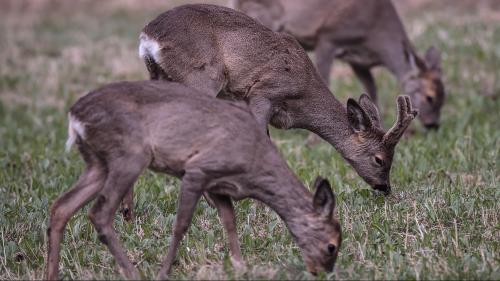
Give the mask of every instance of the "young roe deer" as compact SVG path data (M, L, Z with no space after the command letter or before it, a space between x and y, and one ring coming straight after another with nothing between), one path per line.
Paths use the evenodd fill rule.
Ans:
M350 98L346 107L335 98L318 74L304 50L293 37L284 33L276 33L242 13L221 6L197 4L180 6L162 14L145 26L140 36L139 53L146 63L151 79L163 79L182 83L200 90L211 96L246 100L264 133L268 123L281 129L300 128L314 132L335 147L365 181L376 189L389 192L391 187L389 176L395 147L406 128L417 114L411 107L409 98L398 97L399 113L400 117L392 129L386 132L381 125L377 108L365 94L360 97L359 103Z
M60 248L66 223L75 212L94 199L95 203L89 211L89 218L97 231L99 240L108 247L125 277L138 280L140 275L125 253L113 228L114 215L120 202L146 168L182 178L177 214L167 255L157 277L165 279L170 269L180 243L191 222L195 206L204 193L216 207L224 227L227 232L233 261L238 262L242 261L236 229L235 215L231 199L238 200L251 198L264 202L282 218L300 248L308 269L312 272L332 270L341 244L341 227L334 215L335 199L327 180L318 178L315 183L316 191L313 196L295 176L245 104L215 99L180 84L162 81L138 81L109 84L82 97L69 110L69 136L67 144L68 150L75 142L86 164L86 168L74 186L55 201L50 209L50 224L47 232L49 241L45 278L57 280Z
M445 93L442 81L441 60L439 51L433 47L428 49L423 60L416 52L411 43L395 8L390 0L367 0L362 1L338 0L232 0L232 7L245 13L275 31L285 32L294 36L306 50L314 50L316 65L323 79L329 86L331 66L335 58L342 60L348 63L374 102L378 101L375 81L369 69L379 65L384 66L395 75L401 86L403 92L411 97L412 103L419 111L419 117L424 126L428 128L438 128L441 110L445 97Z

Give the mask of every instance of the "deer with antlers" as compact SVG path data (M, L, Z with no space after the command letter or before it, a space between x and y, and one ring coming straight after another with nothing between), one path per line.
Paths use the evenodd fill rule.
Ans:
M162 14L145 26L140 36L139 54L143 59L153 80L159 79L179 82L200 90L213 97L245 100L249 105L262 130L266 131L268 123L282 129L299 128L311 131L318 135L336 148L363 179L375 189L389 193L391 189L390 182L390 171L395 147L403 133L417 113L411 106L410 98L401 96L397 98L399 118L394 127L387 132L382 128L377 108L367 95L362 95L358 102L353 99L349 99L346 106L339 102L324 83L304 50L293 37L284 33L276 33L244 14L228 8L212 5L196 4L177 7ZM132 217L133 196L130 192L123 204L127 217Z

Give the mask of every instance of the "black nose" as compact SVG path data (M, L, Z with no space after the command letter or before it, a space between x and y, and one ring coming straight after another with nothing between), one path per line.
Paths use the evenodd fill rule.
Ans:
M439 124L437 123L432 123L428 124L424 124L424 126L427 128L425 129L436 130L439 128Z
M376 185L373 187L376 191L377 190L384 192L385 195L389 195L391 191L391 187L388 185L384 184L382 185Z

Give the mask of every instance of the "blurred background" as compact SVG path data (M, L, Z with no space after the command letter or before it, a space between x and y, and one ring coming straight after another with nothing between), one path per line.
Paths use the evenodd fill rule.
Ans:
M20 104L38 106L50 105L61 108L77 94L81 94L99 83L120 79L147 79L146 71L137 55L137 37L143 26L161 12L175 6L187 3L210 3L225 5L229 2L224 0L202 1L160 0L137 1L133 0L77 0L73 1L55 0L1 0L0 4L1 28L0 44L2 49L0 58L2 65L0 97L6 106ZM410 37L423 53L429 45L452 48L454 56L449 58L451 52L445 52L444 59L447 65L461 60L462 66L452 71L459 71L462 79L481 84L480 94L495 95L498 84L493 62L498 62L499 47L494 40L498 33L494 28L500 23L500 2L492 0L442 0L438 1L424 0L395 0L396 5ZM336 62L333 77L335 94L342 96L343 92L336 92L335 85L341 84L345 80L357 86L358 82L353 77L349 67ZM469 56L463 57L465 49L473 46L480 47L475 51L492 64L485 65ZM453 30L446 29L445 26L454 26ZM449 89L451 94L454 85L451 85Z
M394 0L410 38L421 53L433 44L443 53L444 82L448 97L442 112L442 126L438 131L426 133L416 124L417 134L398 145L392 171L394 194L388 198L373 196L369 188L329 145L322 144L310 149L304 146L307 132L271 130L272 138L301 180L309 186L318 173L330 179L338 199L337 211L344 229L344 240L336 272L324 277L340 279L471 279L500 279L499 174L498 165L500 145L500 0ZM44 264L47 215L50 203L73 183L83 167L77 152L64 153L67 126L66 113L72 103L86 92L111 81L148 79L147 71L138 55L138 36L142 27L166 9L189 2L227 5L227 1L127 0L0 0L0 279L41 279ZM202 202L187 239L183 242L173 278L313 278L306 273L297 248L279 218L268 209L245 201L238 204L238 222L244 257L251 266L247 273L239 275L231 271L223 233L214 210ZM178 182L174 179L147 173L136 185L138 222L130 226L117 217L116 226L130 256L149 277L154 276L161 256L165 253L175 211ZM61 277L83 279L119 278L109 253L97 240L84 212L79 212L68 226L62 253ZM331 91L342 101L358 96L364 90L348 66L338 60L332 71ZM394 98L401 91L394 79L384 68L375 70L382 110L394 108ZM395 111L381 110L386 127L394 122Z

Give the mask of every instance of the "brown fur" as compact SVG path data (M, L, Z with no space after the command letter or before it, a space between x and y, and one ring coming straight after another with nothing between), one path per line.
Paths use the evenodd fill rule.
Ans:
M294 36L304 48L315 51L316 65L323 79L329 84L331 66L335 58L342 60L350 64L355 74L362 83L372 99L377 101L377 91L375 81L371 73L370 68L380 65L385 66L394 74L401 84L404 93L410 96L414 105L420 112L419 116L424 125L428 127L437 127L445 95L442 85L440 64L441 60L438 50L432 47L427 52L424 59L420 58L416 53L410 42L395 8L390 0L366 0L360 1L340 0L232 0L233 7L246 13L268 27L276 31L282 31ZM427 87L426 84L441 85L435 88ZM432 95L432 99L426 98Z
M147 66L153 80L165 77L201 90L213 97L217 96L232 99L244 99L247 103L264 133L269 123L278 128L303 128L315 133L333 145L365 181L375 188L390 191L389 175L395 145L399 138L389 144L382 139L386 133L380 125L378 111L369 98L361 97L362 107L353 98L348 101L347 108L334 97L322 80L303 49L294 38L284 33L275 33L244 14L224 7L198 4L177 7L162 14L145 26L141 35L141 48L147 45L146 42L156 42L159 46L159 52L150 51L142 53L146 64L157 64L153 67ZM386 155L386 165L381 166L376 164L373 157L377 152ZM363 142L354 142L352 137L360 134L364 135Z
M51 207L49 228L47 234L49 239L45 278L57 280L60 248L66 223L74 213L91 201L96 201L89 212L89 218L97 231L99 240L107 246L126 278L138 279L140 275L125 253L112 226L115 214L120 202L132 188L139 175L147 168L182 178L177 214L168 253L157 276L162 279L168 274L180 243L190 224L196 204L204 193L217 208L222 222L228 234L233 261L242 262L236 230L234 211L231 200L251 198L264 202L277 212L284 221L301 249L304 259L311 271L332 270L341 244L340 224L334 215L335 199L328 181L320 178L315 183L316 191L314 195L307 190L288 167L276 148L254 118L247 104L216 99L179 84L161 81L115 82L92 92L81 98L72 106L69 114L72 122L78 122L78 127L70 122L70 133L76 136L76 144L86 164L86 169L72 188L57 199Z

